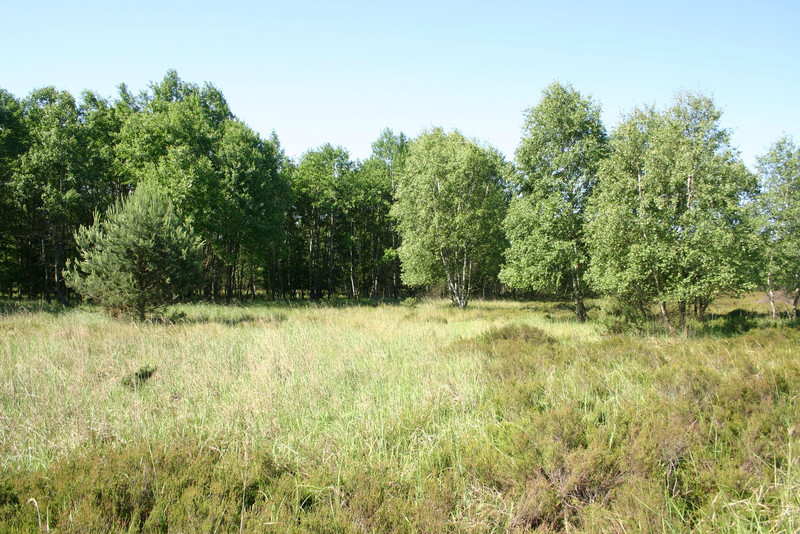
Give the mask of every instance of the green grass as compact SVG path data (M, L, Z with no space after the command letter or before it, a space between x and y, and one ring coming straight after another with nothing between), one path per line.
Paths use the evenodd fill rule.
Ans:
M736 308L763 311L753 298L719 303L709 324L695 326L691 337L668 337L661 332L609 334L598 322L574 323L570 310L553 303L474 302L464 311L435 300L400 305L350 306L267 304L233 307L190 305L171 309L164 323L139 323L111 318L92 308L63 309L34 305L4 304L0 316L0 532L26 532L42 526L60 531L135 532L189 531L438 532L576 531L602 532L792 532L800 528L800 369L798 328L757 316L725 315Z

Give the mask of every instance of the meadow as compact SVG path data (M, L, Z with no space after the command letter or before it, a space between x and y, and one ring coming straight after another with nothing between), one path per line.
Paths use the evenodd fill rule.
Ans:
M570 309L548 302L473 301L464 311L438 300L362 305L264 303L238 306L199 304L172 307L162 323L113 318L92 307L65 308L29 302L0 303L0 532L561 532L794 532L800 529L800 331L796 323L767 320L765 305L752 298L722 301L709 311L715 317L686 336L670 336L658 330L615 333L600 321L576 322Z

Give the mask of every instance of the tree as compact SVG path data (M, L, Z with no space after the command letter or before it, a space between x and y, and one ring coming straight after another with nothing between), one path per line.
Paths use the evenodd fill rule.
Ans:
M122 86L120 110L127 110L127 119L120 133L117 154L126 179L133 183L143 179L154 179L167 191L176 204L192 221L206 245L206 296L217 298L222 290L228 302L248 284L252 295L257 274L266 269L269 253L280 241L279 229L284 214L288 185L280 169L284 162L276 140L264 140L243 123L235 119L220 91L210 84L200 86L182 81L173 70L167 72L161 83L152 85L149 92L135 99Z
M600 118L600 108L571 87L555 83L544 90L540 103L527 111L522 140L516 154L519 173L516 182L516 194L512 200L504 224L509 243L500 277L503 282L514 288L571 293L576 313L579 322L586 320L585 299L587 288L584 277L589 264L588 248L584 236L585 209L596 184L596 175L600 162L607 155L607 136Z
M277 141L265 141L242 122L228 119L224 124L224 132L218 147L218 159L221 178L209 200L210 214L217 214L213 233L216 237L214 249L226 266L226 300L230 303L234 291L237 266L249 266L251 292L254 293L255 267L266 267L268 254L273 244L280 240L280 227L282 223L288 191L288 186L279 170L282 158Z
M745 167L730 143L729 133L718 124L721 114L707 97L684 92L678 96L673 106L661 113L651 109L636 110L623 121L611 137L612 155L600 165L599 192L594 196L588 232L591 256L589 276L599 290L615 295L645 311L649 302L657 303L665 323L674 332L669 306L676 307L681 329L685 324L687 306L692 305L698 318L702 319L707 306L719 293L738 292L753 286L755 263L755 234L743 202L757 190L755 178Z
M790 295L793 303L793 318L798 319L798 301L800 297L800 147L796 146L791 138L783 137L770 147L769 151L758 159L758 169L763 187L759 205L763 220L764 236L766 240L765 261L766 281L773 317L777 317L774 294L775 290L783 291Z
M68 255L72 233L77 226L83 202L81 162L81 126L79 120L79 111L71 94L48 87L33 91L24 102L23 115L29 136L30 148L21 156L13 179L18 199L25 215L24 236L28 268L32 276L36 273L47 300L51 299L51 283L60 304L67 300L62 273Z
M128 192L127 184L121 184L114 164L115 138L122 124L115 109L91 92L84 92L79 105L68 92L49 87L34 91L20 103L2 91L0 98L0 203L0 212L11 220L0 223L0 279L5 287L16 285L21 295L25 286L30 298L42 293L49 300L53 289L60 302L66 302L67 296L62 278L62 271L67 260L76 254L72 233L82 224L90 224L94 210L105 210L122 192Z
M80 146L78 154L79 163L78 168L81 193L81 205L79 223L85 225L91 224L93 213L97 211L104 211L120 197L129 193L133 185L123 177L116 163L116 152L117 138L126 118L127 111L124 104L119 103L111 104L93 92L84 91L78 107L80 128Z
M13 179L18 168L19 158L28 148L27 135L23 119L23 104L11 94L0 88L0 291L6 290L10 296L16 281L19 286L25 275L24 265L19 258L24 252L20 238L24 216Z
M70 265L66 273L67 285L86 298L98 302L106 308L135 313L140 319L200 287L201 273L202 243L193 233L191 226L183 222L166 194L153 181L142 181L131 195L110 207L103 218L96 214L94 224L90 227L81 226L74 236L80 251L80 259Z
M379 137L372 145L372 154L364 163L360 170L363 186L368 191L367 216L371 216L371 226L370 239L372 252L370 294L374 297L378 289L378 281L381 271L386 271L389 278L384 284L389 286L392 298L398 298L400 287L400 263L397 251L400 241L394 222L389 213L396 192L398 179L402 173L409 146L409 140L404 133L395 134L392 130L387 128L382 131Z
M319 299L322 295L321 283L323 276L327 275L327 295L329 299L334 296L336 258L339 242L345 235L339 232L346 211L348 191L353 176L353 164L346 149L326 144L316 149L310 150L303 155L293 175L293 186L295 194L295 210L306 236L307 269L310 295L312 299Z
M403 134L396 135L385 129L373 146L373 154L365 161L353 162L345 149L327 144L305 153L296 164L291 162L285 166L285 175L291 176L292 196L283 230L284 244L281 257L273 263L279 286L286 282L291 294L303 293L307 288L312 299L324 296L327 279L327 294L331 297L341 293L357 300L365 296L376 298L392 295L396 297L399 287L398 261L395 251L399 239L393 228L389 212L393 197L392 189L402 164L408 141Z
M397 222L397 228L403 242L399 248L403 281L412 286L432 285L445 283L453 305L463 308L468 304L473 273L481 269L490 270L496 273L499 266L499 248L504 242L501 227L505 206L502 184L505 170L502 158L496 151L482 147L455 131L449 134L437 128L422 134L411 143L403 171L398 183L395 203L391 211Z

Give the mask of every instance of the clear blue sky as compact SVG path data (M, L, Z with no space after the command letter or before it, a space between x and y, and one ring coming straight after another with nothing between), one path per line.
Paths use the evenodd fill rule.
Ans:
M222 90L235 114L264 136L275 130L288 154L294 156L327 142L347 147L355 158L367 157L371 143L385 126L412 136L429 127L457 128L467 135L494 145L511 159L519 141L523 110L538 103L543 87L554 81L568 82L600 103L610 131L633 106L644 104L667 105L679 89L699 90L713 97L748 165L784 132L800 140L800 1L769 1L600 2L596 1L544 2L333 1L185 2L36 1L6 3L0 37L0 86L21 98L37 87L54 85L77 94L89 88L111 98L122 81L137 93L173 67L186 82L211 82Z

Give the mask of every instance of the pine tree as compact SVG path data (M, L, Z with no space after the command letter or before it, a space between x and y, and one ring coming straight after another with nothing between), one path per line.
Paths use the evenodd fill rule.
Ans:
M96 214L92 227L81 227L74 236L80 252L80 260L71 264L66 276L67 284L85 298L99 303L111 310L135 314L141 319L199 287L201 283L202 245L189 224L184 223L165 193L153 182L145 181L140 183L131 195L112 206L102 219Z

